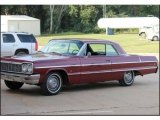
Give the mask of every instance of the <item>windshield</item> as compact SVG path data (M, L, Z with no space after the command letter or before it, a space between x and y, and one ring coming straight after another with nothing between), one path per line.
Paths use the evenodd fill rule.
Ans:
M56 53L66 55L77 55L77 54L83 45L84 43L80 41L72 40L53 40L51 41L40 50L41 52L48 53Z

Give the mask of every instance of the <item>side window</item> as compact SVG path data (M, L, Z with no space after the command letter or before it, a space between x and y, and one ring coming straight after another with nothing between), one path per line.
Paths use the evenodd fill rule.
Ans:
M106 55L106 48L105 44L96 43L98 44L94 43L92 44L88 44L87 49L87 55L88 53L91 54L92 56L95 55Z
M35 43L36 41L35 37L32 35L18 34L17 35L21 42L26 43Z
M109 56L117 56L118 54L114 47L112 45L106 44L106 55Z
M6 43L14 43L15 41L14 36L11 34L3 34L3 42Z

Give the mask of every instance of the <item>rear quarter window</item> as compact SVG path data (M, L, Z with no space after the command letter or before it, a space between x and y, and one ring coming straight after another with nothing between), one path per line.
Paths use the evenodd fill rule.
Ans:
M26 43L36 43L36 40L34 36L32 35L18 34L17 35L21 42Z
M117 50L111 45L107 44L106 45L106 55L109 56L117 56L118 54Z

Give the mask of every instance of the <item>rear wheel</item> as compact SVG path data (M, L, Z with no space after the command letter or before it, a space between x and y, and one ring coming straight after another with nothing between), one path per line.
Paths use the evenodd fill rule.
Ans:
M127 71L129 72L125 72L122 80L119 80L120 85L125 86L131 86L133 84L135 76L133 71Z
M21 51L19 52L18 52L14 55L24 55L28 53Z
M29 51L27 50L17 50L15 53L15 55L22 55L29 54Z
M158 39L157 35L156 37L155 35L152 39L152 41L157 41Z
M40 85L42 86L40 86L43 93L43 94L48 95L55 95L59 93L62 87L62 78L60 74L58 73L49 73L46 77L45 81Z
M20 89L23 85L25 83L20 82L10 81L4 80L5 83L8 88L15 90Z

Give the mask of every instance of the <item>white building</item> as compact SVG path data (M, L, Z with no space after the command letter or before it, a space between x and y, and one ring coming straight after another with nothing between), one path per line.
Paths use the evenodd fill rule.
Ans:
M7 31L14 32L26 32L31 33L35 35L40 35L40 21L39 19L24 15L1 15L1 32L9 32Z

